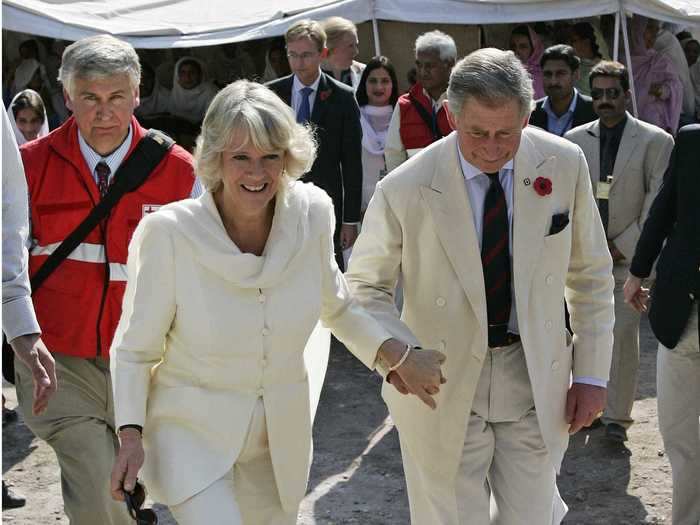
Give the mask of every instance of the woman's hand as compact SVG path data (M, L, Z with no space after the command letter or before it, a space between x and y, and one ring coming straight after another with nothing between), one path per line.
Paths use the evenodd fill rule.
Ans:
M405 360L397 369L389 374L388 380L400 393L411 393L417 396L430 408L435 409L437 405L432 396L439 394L440 386L446 382L441 370L441 365L446 361L446 356L439 351L426 349L412 348ZM391 366L399 362L406 351L406 345L395 339L391 339L384 342L380 348L380 357Z
M129 492L133 490L137 479L138 473L144 462L144 452L141 434L137 429L131 428L127 428L119 432L120 446L112 471L111 478L111 492L113 499L120 501L124 501L124 490Z
M623 291L625 303L629 304L634 309L639 312L646 312L649 295L649 290L642 287L642 279L633 275L629 274L624 285Z

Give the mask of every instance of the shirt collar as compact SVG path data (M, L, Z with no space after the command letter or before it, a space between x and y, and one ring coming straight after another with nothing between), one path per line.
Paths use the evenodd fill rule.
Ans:
M557 116L554 112L551 107L549 96L545 97L543 105L543 110L553 117L558 119L563 117L564 115L571 114L575 111L576 106L578 97L578 92L576 88L574 88L574 95L570 104L566 112L561 116Z
M87 143L78 129L78 139L81 152L88 166L90 173L94 173L96 167L99 162L104 161L109 167L112 175L116 172L128 152L131 145L133 133L132 127L130 124L128 133L125 139L119 147L110 154L104 157L98 153Z
M484 172L470 163L464 158L457 144L458 153L461 167L463 175L467 181L473 179L479 175L483 174ZM514 162L511 158L499 171L499 173L504 170L513 171L514 167Z
M321 77L321 73L319 70L319 74L316 80L309 86L304 85L295 74L293 80L293 91L298 92L302 89L307 87L312 88L313 92L317 92Z

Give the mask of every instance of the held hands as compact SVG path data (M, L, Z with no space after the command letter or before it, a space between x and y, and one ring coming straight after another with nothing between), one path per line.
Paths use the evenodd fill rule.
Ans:
M646 312L648 308L649 293L649 289L642 287L642 279L629 274L624 285L623 291L625 303L629 304L634 309L639 312Z
M442 374L441 367L447 357L439 351L413 348L406 357L404 361L396 370L389 373L387 379L400 393L405 394L411 393L417 396L430 408L435 409L437 405L433 396L439 393L440 385L447 382ZM406 345L395 339L389 339L383 343L379 350L379 358L391 367L400 361L406 351Z
M10 343L16 355L31 371L34 386L32 411L34 415L39 415L47 408L49 400L57 390L57 380L54 359L41 339L39 334L27 334L15 338Z
M111 492L113 499L120 501L124 501L124 490L129 491L133 490L136 482L138 473L144 462L144 452L141 434L137 429L131 428L126 428L119 432L120 444L119 451L114 463L111 475Z
M567 394L566 407L566 420L569 425L569 434L574 434L584 427L590 426L605 408L607 397L607 388L581 383L573 383Z

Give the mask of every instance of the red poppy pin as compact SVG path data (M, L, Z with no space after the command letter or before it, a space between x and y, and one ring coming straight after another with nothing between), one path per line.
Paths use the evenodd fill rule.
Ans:
M331 95L332 91L333 90L329 89L324 91L319 92L319 96L321 101L324 101Z
M537 193L541 196L545 196L551 194L552 190L552 183L550 179L542 177L539 177L535 179L533 187Z

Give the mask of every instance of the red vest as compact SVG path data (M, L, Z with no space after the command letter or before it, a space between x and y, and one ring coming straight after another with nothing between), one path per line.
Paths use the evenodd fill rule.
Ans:
M402 143L405 149L413 149L426 147L435 141L432 131L421 116L411 100L411 96L424 107L429 116L432 114L432 104L429 98L424 92L420 83L416 83L407 94L402 95L398 100L401 120L400 133ZM447 115L444 107L440 107L437 116L437 124L442 136L448 135L452 130L447 118Z
M121 305L126 283L126 265L129 241L140 219L158 206L189 197L194 183L193 165L190 153L175 145L138 190L124 195L101 226L92 231L78 248L57 268L32 297L43 339L50 351L84 358L107 357L114 333L121 314ZM53 251L87 215L99 200L99 191L80 150L76 121L72 118L46 137L26 144L21 149L28 185L34 247L30 250L29 271L32 276ZM132 141L128 156L146 131L132 118Z

